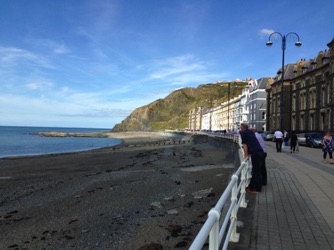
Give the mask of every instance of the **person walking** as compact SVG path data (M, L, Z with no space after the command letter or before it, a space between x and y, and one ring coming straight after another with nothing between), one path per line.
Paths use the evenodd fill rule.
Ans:
M333 150L332 145L332 137L330 133L331 132L327 132L325 136L324 136L322 141L323 147L323 159L324 163L326 163L326 159L327 153L328 153L330 160L330 164L333 164L333 159L332 154Z
M265 186L267 185L267 177L266 162L267 152L265 142L262 136L257 132L257 128L253 126L251 130L255 133L255 135L262 148L264 152L264 156L261 170L262 176L262 185Z
M290 137L290 153L295 153L298 140L297 136L295 131L292 131L292 133Z
M289 141L290 137L290 135L285 129L284 131L284 145L287 146L288 146Z
M278 129L277 129L274 134L274 136L276 144L276 148L277 152L282 152L283 135L283 133Z
M264 155L264 152L259 142L256 138L255 133L248 129L248 124L244 122L242 123L241 124L240 135L245 159L249 159L250 157L252 164L253 168L252 169L252 177L250 182L247 188L247 191L253 193L257 193L261 192L262 184L262 171L261 173Z

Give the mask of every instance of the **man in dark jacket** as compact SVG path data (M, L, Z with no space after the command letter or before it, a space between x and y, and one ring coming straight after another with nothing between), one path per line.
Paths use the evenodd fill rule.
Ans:
M262 163L263 165L265 155L263 150L254 133L254 132L248 129L248 124L246 123L242 123L241 126L240 134L245 158L246 159L250 158L253 166L252 171L252 177L249 185L247 189L248 192L257 193L261 192L262 184Z
M298 144L298 138L295 131L293 131L291 136L290 139L290 153L295 153L297 144Z

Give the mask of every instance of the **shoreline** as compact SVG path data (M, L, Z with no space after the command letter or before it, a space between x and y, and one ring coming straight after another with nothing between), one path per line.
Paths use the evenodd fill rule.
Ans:
M120 143L111 146L95 148L91 149L82 149L75 151L71 151L52 153L41 153L22 155L15 155L0 157L0 160L7 159L25 158L34 157L44 157L50 155L75 154L83 152L100 150L104 149L117 148L129 146L136 144L151 142L162 140L170 139L176 136L174 133L168 132L91 132L83 133L61 132L38 132L31 135L37 136L48 137L80 137L87 138L85 137L103 138L107 138L116 139L120 140Z
M136 140L142 139L161 138L162 136L166 136L171 137L172 132L150 132L140 131L135 132L131 131L123 132L86 132L82 133L74 132L56 132L51 131L47 132L40 132L32 133L32 135L44 137L85 137L106 138L127 139L132 139L138 141Z
M77 153L50 155L46 157L35 157L0 160L1 176L0 180L2 187L0 198L1 211L0 216L0 238L4 239L1 244L6 248L10 247L30 249L120 249L131 250L156 245L168 249L187 249L198 232L210 209L216 203L230 179L230 175L234 172L234 165L228 158L227 152L206 142L196 143L192 141L186 144L157 145L133 147L125 146L115 150L108 148ZM124 142L130 145L154 142L154 136L134 138L128 135ZM197 194L204 190L207 194L198 198Z

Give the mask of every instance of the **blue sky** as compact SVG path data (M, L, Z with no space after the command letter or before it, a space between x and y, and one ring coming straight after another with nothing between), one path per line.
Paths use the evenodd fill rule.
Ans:
M280 40L274 41L274 45L270 48L265 45L270 33L277 31L283 34L294 32L298 34L303 45L297 49L292 41L287 43L285 63L293 63L302 58L309 59L315 57L319 51L327 49L327 44L334 38L333 17L334 1L330 0L308 1L291 0L271 1L252 1L188 0L12 0L0 0L0 125L111 128L126 118L134 109L166 96L176 89L187 87L196 87L200 84L228 80L243 79L250 77L257 79L264 76L274 76L281 65L282 53Z

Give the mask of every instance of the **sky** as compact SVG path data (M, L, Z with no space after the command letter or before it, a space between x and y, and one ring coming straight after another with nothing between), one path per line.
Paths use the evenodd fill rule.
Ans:
M31 0L0 0L0 125L9 126L25 126L103 128L109 129L126 118L135 109L167 96L175 90L186 87L196 87L201 84L240 79L275 76L282 63L282 41L280 37L273 39L273 46L267 48L266 43L271 33L278 32L283 36L293 32L297 33L303 45L299 48L294 46L293 35L288 35L285 57L285 64L316 57L320 51L328 49L327 45L334 37L334 0L312 0L250 1L236 0L232 1L212 0Z

